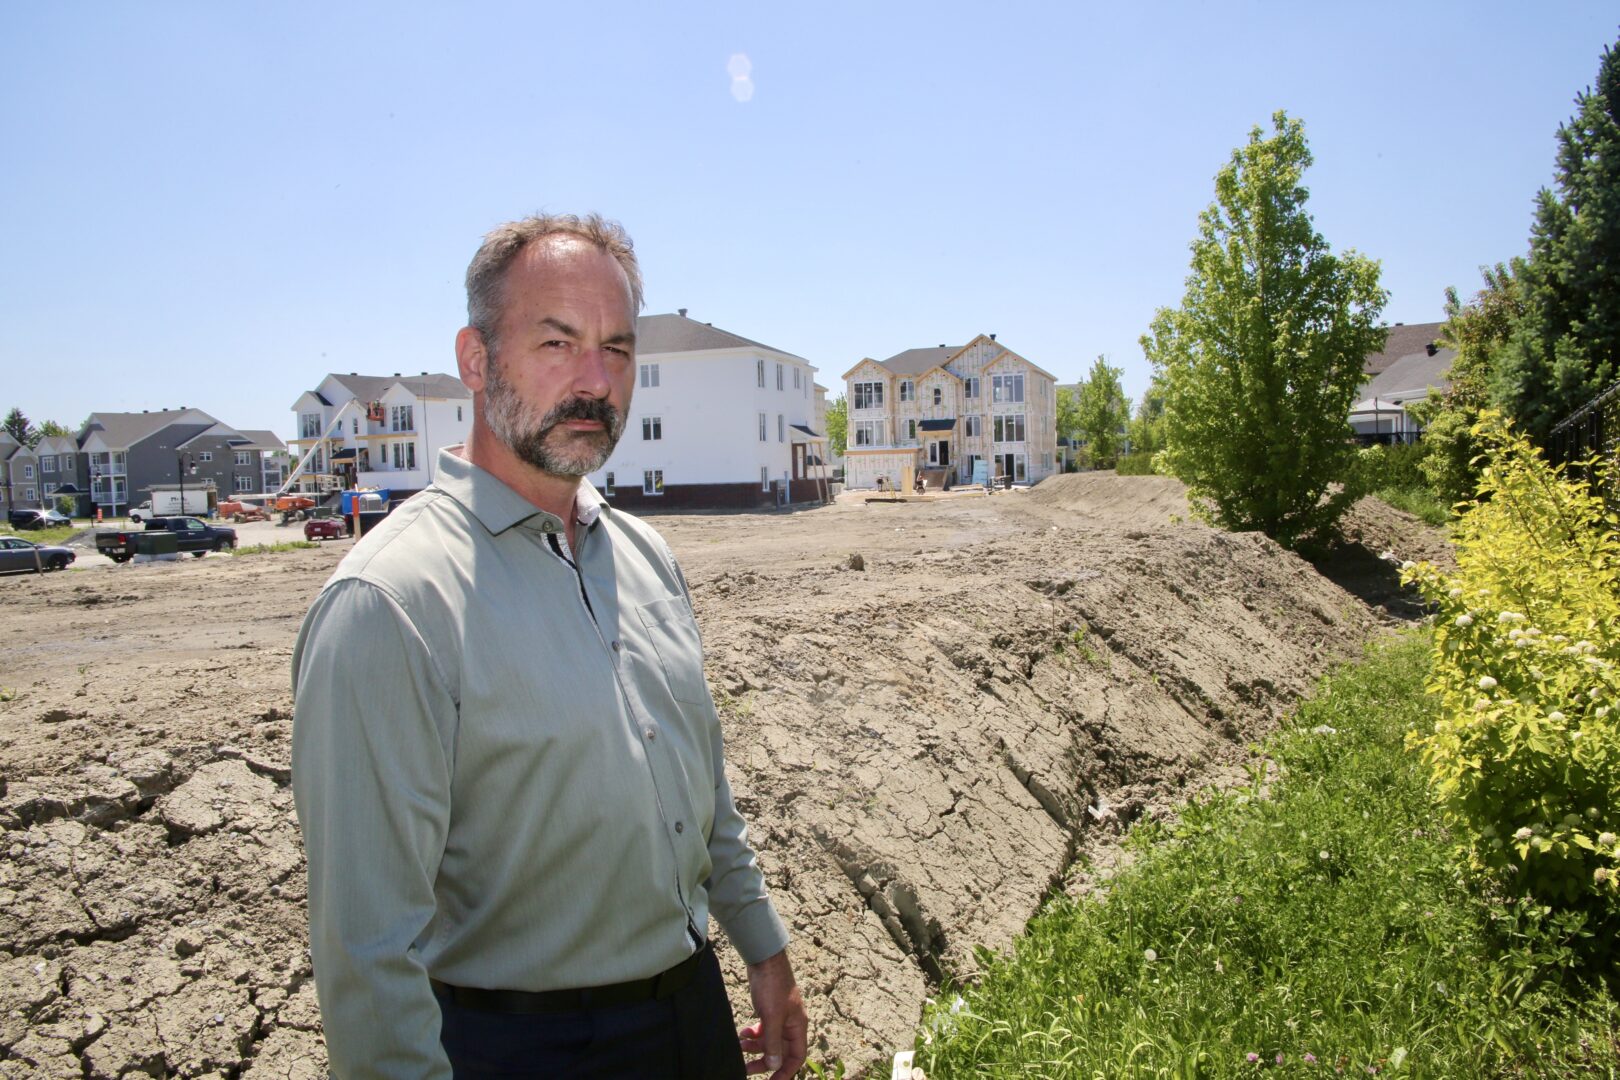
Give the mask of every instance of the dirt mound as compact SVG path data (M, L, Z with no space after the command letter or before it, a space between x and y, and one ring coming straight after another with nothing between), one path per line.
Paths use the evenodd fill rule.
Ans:
M909 1042L923 1001L942 977L972 974L975 944L1003 950L1084 850L1110 845L1123 825L1231 766L1330 661L1354 653L1377 624L1371 611L1304 562L1263 538L1168 522L1179 492L1160 478L1079 477L1029 492L872 507L854 500L805 513L657 519L687 569L726 733L730 774L782 911L795 933L795 959L813 1020L817 1055L867 1067ZM305 939L304 866L288 788L291 644L304 609L343 551L329 548L0 581L0 630L10 642L0 710L0 1076L118 1077L125 1074L321 1076L325 1067ZM727 955L739 1014L748 1007L739 964Z

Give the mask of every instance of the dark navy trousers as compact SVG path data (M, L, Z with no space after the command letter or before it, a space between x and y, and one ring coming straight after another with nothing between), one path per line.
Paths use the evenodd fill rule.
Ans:
M745 1070L733 1015L714 950L707 950L691 983L666 1000L579 1011L521 1015L502 1014L471 1009L439 995L442 1018L441 1042L451 1061L456 1080L604 1080L634 1077L643 1080L744 1080Z

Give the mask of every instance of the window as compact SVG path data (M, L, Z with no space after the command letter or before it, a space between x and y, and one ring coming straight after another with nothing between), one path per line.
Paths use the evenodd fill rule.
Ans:
M994 442L1024 442L1026 435L1024 414L1008 414L994 416Z
M1049 471L1052 467L1052 455L1049 453L1042 453L1042 468Z
M964 379L964 396L968 399L977 399L980 395L980 376L969 376Z
M251 455L249 451L238 450L234 452L234 463L239 466L247 466L251 464Z
M784 365L778 362L775 366L776 389L780 391L784 390Z
M306 439L319 437L321 433L320 415L316 413L300 414L300 438Z
M404 444L401 442L396 442L392 445L393 465L395 470L403 469L403 448Z
M204 463L210 463L213 459L211 451L199 451L196 456L197 461Z
M854 421L854 435L853 446L874 446L882 444L882 421L874 420Z
M57 460L55 455L43 455L40 459L40 468L42 473L53 473L57 471Z
M915 389L913 381L909 379L905 379L900 381L898 389L898 400L903 403L915 400Z
M758 419L758 435L759 441L763 442L767 441L767 414L763 412L757 413Z
M992 376L992 401L998 403L1008 402L1019 403L1024 401L1024 377L1023 373Z
M793 371L793 385L795 389L801 389L801 370L794 366Z
M36 489L31 486L24 488L24 500L31 502L36 501L37 499Z
M58 489L58 484L51 482L45 482L43 485L43 491L46 496L52 495Z
M397 405L391 407L391 415L390 430L396 432L407 432L414 431L414 419L413 412L415 408L411 405Z
M606 496L612 496L615 483L615 476L614 472L610 471L605 474L605 480L603 492Z
M937 407L942 404L942 388L936 385L932 390L932 404Z
M351 433L357 435L359 434L359 419L357 416L351 418Z
M964 418L964 437L980 437L983 433L982 417L977 415L969 415Z
M783 413L777 413L777 431L779 443L785 441L785 421Z
M234 487L237 492L248 492L253 489L252 476L246 476L238 475L234 477Z
M857 410L879 408L883 408L883 382L859 382L852 384L853 398L853 408Z
M644 441L657 441L661 440L662 431L661 426L661 417L642 417L642 437Z
M417 466L416 455L416 444L412 441L406 443L406 468L414 470Z
M760 470L761 491L768 491L770 487L768 470L768 466L762 466Z
M457 404L456 409L456 418L458 422L462 422L463 418L463 406Z
M643 489L643 495L663 495L663 475L662 470L644 470Z
M765 361L761 358L756 360L756 380L758 388L763 388L766 386L765 365Z
M23 465L23 477L26 481L35 479L35 467L32 463Z
M660 384L659 364L655 363L639 365L640 383L641 388L657 388Z
M918 422L914 419L908 419L906 422L906 437L908 440L915 441L917 437L917 428Z

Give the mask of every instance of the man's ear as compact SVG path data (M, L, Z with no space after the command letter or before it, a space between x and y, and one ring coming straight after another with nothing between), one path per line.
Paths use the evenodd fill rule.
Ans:
M481 334L477 329L467 326L458 331L455 343L459 374L462 382L474 393L481 393L484 388L486 372L490 359Z

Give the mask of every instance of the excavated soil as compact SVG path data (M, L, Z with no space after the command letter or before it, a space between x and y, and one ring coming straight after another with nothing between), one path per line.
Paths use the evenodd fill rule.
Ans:
M1331 663L1356 654L1368 638L1408 610L1378 554L1446 556L1440 533L1376 502L1356 508L1348 543L1310 564L1256 534L1224 534L1189 520L1179 485L1159 477L1057 477L1031 491L871 505L852 495L829 507L783 514L655 517L685 566L708 652L708 676L724 719L729 771L784 918L812 1020L815 1057L845 1059L855 1076L910 1042L923 1002L944 979L972 977L976 946L1004 950L1048 894L1065 887L1080 853L1107 853L1123 826L1226 774ZM289 790L290 650L303 612L346 546L0 579L0 981L0 1076L324 1076L325 1061L305 935L304 863ZM740 1018L749 1010L739 962L724 953Z

